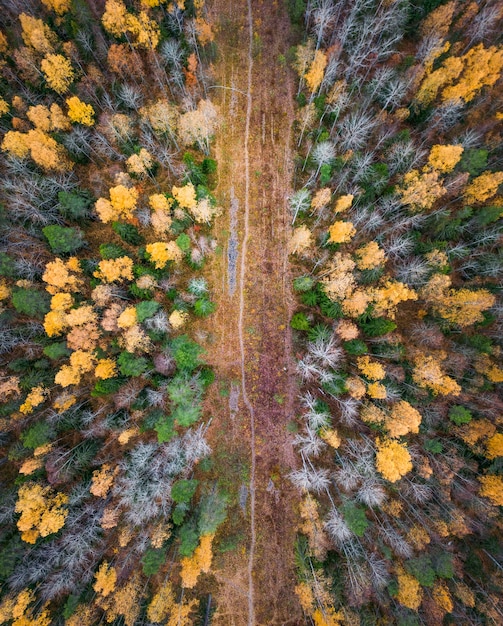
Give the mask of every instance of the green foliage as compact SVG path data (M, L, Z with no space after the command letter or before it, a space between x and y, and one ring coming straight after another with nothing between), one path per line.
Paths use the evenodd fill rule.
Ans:
M475 218L477 222L480 226L487 226L497 221L503 214L503 206L486 206L479 209L478 208Z
M188 427L192 425L198 421L201 417L202 411L200 405L189 405L185 404L177 407L172 411L172 417L180 426L184 427Z
M362 355L368 353L368 348L364 341L357 339L352 339L354 340L344 341L342 344L344 349L348 354L356 356Z
M27 430L21 433L20 438L25 448L34 449L47 443L50 441L53 434L53 431L50 425L43 421L41 421L34 424Z
M347 502L342 508L342 513L345 521L348 527L353 533L359 537L363 536L369 524L365 514L365 510L355 505L355 502Z
M175 338L171 341L170 349L177 366L180 369L188 372L192 371L201 364L200 356L203 352L203 348L193 341L186 335L182 335Z
M164 563L166 558L166 551L163 549L158 549L148 548L143 556L141 560L143 572L144 575L147 576L155 575L159 570Z
M310 327L310 323L306 315L302 312L298 312L293 315L291 320L290 325L293 329L301 331L307 331Z
M192 498L196 490L199 481L192 479L191 480L185 479L180 479L173 484L171 491L171 496L174 502L179 503L188 503Z
M301 25L306 7L306 0L287 0L287 8L289 17L293 25L294 24Z
M99 397L104 396L110 394L116 393L122 385L124 381L119 378L112 378L108 379L100 380L97 381L91 394L92 397Z
M320 184L322 187L328 185L332 177L332 166L329 164L323 164L320 169Z
M71 227L63 227L59 225L50 225L43 228L42 231L48 242L52 252L58 255L64 255L74 253L85 245L83 234L81 231Z
M6 581L14 571L23 554L23 550L25 546L24 542L21 539L19 533L15 532L12 536L7 536L0 547L0 580Z
M76 610L79 603L80 596L77 594L71 594L67 599L64 606L62 614L65 619L69 619L73 615Z
M195 524L191 521L184 524L180 527L179 532L180 542L179 552L181 556L186 557L190 557L193 553L197 546L199 542L199 534L197 531Z
M322 384L322 388L325 392L334 397L337 397L346 393L347 392L346 383L347 374L342 371L334 371L331 376L330 380Z
M136 305L136 313L138 322L141 323L147 319L151 317L157 312L161 305L157 301L151 300L143 301Z
M449 408L449 419L455 424L459 426L470 422L472 418L472 415L470 411L464 407L460 405L455 405Z
M117 222L113 222L112 227L115 233L120 236L122 240L126 243L131 245L136 246L142 245L145 241L144 237L140 234L138 230L134 225L127 223Z
M227 514L227 498L215 488L208 494L202 497L199 506L199 516L198 527L201 535L208 534L214 534L219 526L225 521Z
M58 209L62 216L67 219L79 222L90 218L90 208L93 201L90 195L87 191L71 192L62 191L58 193L58 200L59 202Z
M159 443L163 443L168 442L175 436L176 432L174 426L174 418L171 416L167 416L163 415L155 424L154 429L157 433L157 438Z
M479 176L487 167L488 151L484 149L472 149L470 150L465 150L458 165L459 169L467 172L472 176Z
M397 326L395 322L385 318L374 318L360 324L361 329L367 336L372 337L382 336L396 329Z
M125 256L127 255L127 251L122 247L112 243L105 243L100 245L99 250L101 257L106 260L114 259Z
M174 524L178 526L182 524L189 509L188 505L184 503L181 503L176 505L172 512L172 520Z
M454 564L454 558L452 554L447 552L442 552L434 559L435 570L437 574L440 578L451 579L455 576Z
M16 277L17 273L15 267L15 263L13 259L4 252L0 252L0 275L8 278L12 278Z
M39 319L43 318L50 308L50 297L46 292L36 291L31 289L21 288L15 288L12 293L12 303L15 309L20 313L32 317L39 318Z
M315 283L314 279L309 276L302 276L294 279L293 283L293 287L295 291L300 293L308 291L313 288Z
M426 555L422 555L422 556L405 561L404 564L406 571L417 579L422 586L429 587L433 587L436 577L436 575L432 565L430 557Z
M433 454L438 454L442 453L443 449L443 446L441 442L435 439L430 439L432 440L426 440L424 444L424 448L429 452Z
M190 238L186 233L182 233L176 238L176 243L182 252L186 252L191 249L190 248L191 240L190 242Z
M134 377L138 377L146 371L148 366L148 362L146 358L138 356L130 352L124 351L118 356L118 363L120 372L123 376Z
M194 312L196 316L201 317L206 317L212 314L216 310L216 305L207 298L204 297L197 300L194 305Z
M53 360L56 360L70 355L70 351L67 347L66 342L56 342L44 347L43 352L46 356Z

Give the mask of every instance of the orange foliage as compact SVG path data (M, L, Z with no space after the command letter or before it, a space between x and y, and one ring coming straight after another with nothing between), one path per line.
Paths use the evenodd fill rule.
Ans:
M481 484L480 495L489 499L495 506L503 506L503 480L502 476L490 475L479 477L479 481Z
M384 264L386 260L385 252L380 248L378 242L373 241L361 247L355 252L357 259L356 264L359 270L367 270L376 268Z
M433 171L427 170L421 174L416 170L412 170L404 176L402 188L398 188L397 191L401 196L403 204L416 211L425 210L430 209L436 201L447 192L439 179L439 175L437 171Z
M487 453L486 455L488 459L492 459L503 456L503 434L499 433L495 433L486 443L487 449Z
M499 186L503 181L503 172L486 172L473 180L468 186L465 191L465 199L468 204L480 204L484 202L495 195Z
M104 561L101 565L99 569L95 574L95 582L93 585L94 590L99 594L104 597L108 596L115 588L117 578L117 574L115 569L109 565L107 561Z
M183 588L192 588L196 585L200 572L208 573L210 569L212 560L212 542L215 534L201 535L199 544L191 557L183 557L181 561L182 568L181 572L182 584Z
M102 280L106 283L110 283L125 280L133 280L133 261L129 256L124 256L113 259L102 260L98 265L98 269L94 272L94 276Z
M419 428L422 418L420 413L406 401L400 401L393 405L390 415L386 418L385 423L389 436L393 438L397 438L407 434L410 432L415 433L419 433Z
M92 483L90 489L90 493L98 497L103 498L107 495L113 484L115 478L118 473L119 469L118 467L113 468L110 464L106 463L102 465L100 470L94 470L92 477Z
M138 192L135 187L128 188L123 185L117 185L109 190L110 200L103 198L99 198L95 204L96 210L102 222L107 223L111 221L115 221L121 219L129 219L133 217L133 212L136 208L136 204L138 200Z
M299 528L300 532L307 536L310 550L316 559L323 561L326 555L326 552L329 546L329 542L324 530L323 524L319 516L318 505L315 500L311 495L307 494L300 503L300 514L302 521Z
M353 238L356 233L356 230L352 223L338 220L334 222L329 229L329 237L328 242L336 243L344 243L348 242Z
M398 590L397 598L398 602L409 609L417 611L422 601L422 591L419 582L411 575L407 573L400 567L397 574Z
M41 20L30 16L22 12L19 16L22 29L22 37L25 44L40 53L45 54L52 52L56 43L57 39L55 35L47 25Z
M414 360L415 367L412 374L413 381L421 387L429 389L435 394L448 395L459 395L461 388L454 379L444 374L441 368L441 364L436 360L434 356L422 354L417 356Z

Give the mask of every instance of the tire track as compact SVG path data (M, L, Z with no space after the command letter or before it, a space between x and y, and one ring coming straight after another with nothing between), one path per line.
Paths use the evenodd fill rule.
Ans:
M249 413L250 419L250 442L251 456L249 490L250 502L250 542L247 571L248 575L248 625L253 626L255 622L254 590L253 571L256 542L255 513L256 498L255 487L256 459L255 448L255 415L253 406L248 396L246 386L245 357L244 332L243 324L245 305L244 297L245 293L246 261L247 249L249 234L250 196L250 165L249 153L250 131L252 108L252 82L253 60L252 54L253 38L253 18L251 4L251 0L247 0L249 45L248 46L247 98L244 148L245 183L243 236L240 263L239 298L238 331L241 362L241 381L243 401Z

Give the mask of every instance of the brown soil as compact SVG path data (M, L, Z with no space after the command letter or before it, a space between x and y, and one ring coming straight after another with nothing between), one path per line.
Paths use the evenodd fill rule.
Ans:
M289 21L283 3L264 0L252 2L253 30L249 28L247 0L214 0L209 10L217 29L218 60L215 65L215 88L210 91L212 99L220 106L222 125L215 139L219 178L216 194L224 210L215 228L223 252L215 258L207 274L218 309L202 327L208 332L206 358L216 372L216 383L207 405L214 417L208 434L213 450L215 476L231 495L228 520L219 536L221 546L230 545L215 556L214 573L218 584L214 592L217 609L211 624L304 624L295 593L294 549L297 495L286 478L296 461L287 424L293 418L296 392L289 323L293 304L286 246L290 231L287 200L292 173L291 129L294 117L293 98L293 77L280 58L292 44ZM233 268L228 265L231 198L237 210L238 249L235 293L228 293Z

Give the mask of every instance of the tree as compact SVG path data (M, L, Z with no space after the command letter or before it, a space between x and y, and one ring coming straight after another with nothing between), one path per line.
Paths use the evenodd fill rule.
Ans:
M54 493L50 487L44 487L35 483L24 483L19 490L15 510L21 514L16 525L21 532L21 538L28 543L35 543L39 536L45 537L59 531L64 525L68 512L64 506L68 501L68 496L62 493Z
M69 86L74 80L74 71L71 63L65 56L58 54L47 54L41 62L41 68L49 87L59 94L63 94L67 91Z
M385 479L393 483L398 481L405 475L412 470L412 464L410 454L407 449L406 445L393 440L388 440L380 441L379 438L376 442L377 446L376 459L376 468L382 475Z
M65 100L68 107L68 117L72 123L79 123L81 124L90 127L94 125L94 118L95 112L92 106L83 102L77 96L73 96Z
M429 165L434 169L442 173L446 173L451 172L460 160L464 149L462 145L442 145L436 144L431 148L428 160Z
M327 65L327 55L320 50L316 50L314 58L309 69L304 76L307 85L310 92L313 93L318 89L323 79L325 69Z
M121 219L128 219L132 217L138 201L138 193L135 187L128 188L123 185L118 185L109 190L110 200L103 198L99 198L95 205L96 210L102 222L107 223L111 221L115 221Z
M85 245L82 232L74 228L68 228L57 225L51 225L43 228L42 231L44 235L47 239L53 253L56 254L70 254L76 251Z
M218 112L214 105L208 100L200 100L195 110L186 113L180 116L178 126L178 133L183 144L188 145L196 144L205 154L209 154L209 143L216 129L218 121Z

